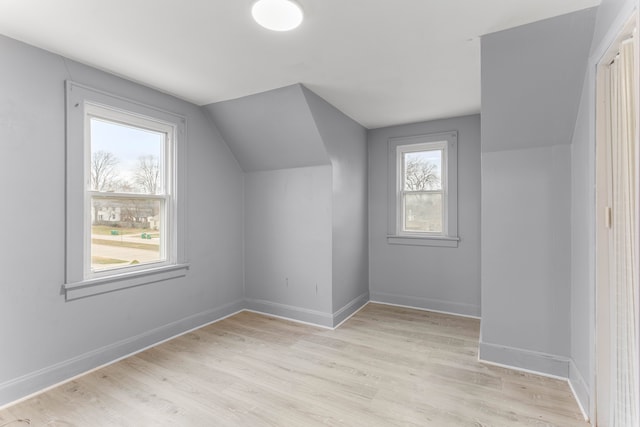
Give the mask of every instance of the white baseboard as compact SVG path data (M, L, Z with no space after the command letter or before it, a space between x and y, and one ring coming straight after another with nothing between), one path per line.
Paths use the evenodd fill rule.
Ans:
M480 314L480 307L475 305L418 297L385 293L379 292L371 292L370 298L372 302L376 302L380 303L424 310L469 317L479 318Z
M569 375L568 379L569 385L581 411L586 421L589 421L590 417L589 415L590 411L590 397L589 388L584 378L572 359L569 362Z
M349 302L344 306L333 313L333 325L334 329L337 328L365 306L366 306L369 301L369 293L368 291L355 298Z
M369 292L365 292L352 300L332 314L328 313L274 302L265 300L251 299L245 299L248 311L250 311L283 319L326 328L335 329L347 320L366 305L369 301Z
M490 363L510 368L529 372L560 379L567 380L569 375L569 358L528 350L482 342L479 342L479 361Z
M331 313L314 310L264 300L245 298L246 308L252 311L260 313L313 325L328 328L333 328L333 316Z
M585 420L589 423L590 419L588 414L589 402L589 390L581 374L572 359L535 352L490 344L480 343L479 361L483 363L535 374L566 381Z
M217 321L241 311L245 308L245 300L239 300L205 312L198 313L143 333L91 351L0 384L0 409L9 406L75 378L88 372L118 361L186 333Z

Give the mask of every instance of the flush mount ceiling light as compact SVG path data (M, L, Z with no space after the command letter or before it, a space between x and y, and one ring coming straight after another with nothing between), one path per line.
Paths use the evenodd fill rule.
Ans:
M301 7L295 2L291 0L259 0L252 6L252 16L257 23L266 28L275 31L289 31L299 26L303 19L303 13Z

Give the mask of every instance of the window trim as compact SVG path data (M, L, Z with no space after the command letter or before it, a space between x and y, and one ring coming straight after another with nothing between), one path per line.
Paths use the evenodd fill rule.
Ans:
M185 201L186 119L179 115L70 81L66 81L66 157L67 161L66 178L66 268L65 283L62 287L66 300L70 300L184 276L189 266L186 260L185 233ZM137 117L142 125L152 123L172 127L174 140L165 143L167 161L172 163L170 174L166 179L171 188L167 188L166 192L171 194L166 210L173 226L167 228L166 261L95 272L90 271L88 260L90 249L90 238L87 234L87 209L91 209L89 200L92 194L87 167L91 154L87 136L89 117L94 111L105 112L112 117L98 116L117 122L118 115L134 120L125 122L133 125Z
M457 225L457 131L418 135L406 137L398 137L388 138L388 209L387 240L388 244L396 244L418 246L432 246L457 247L459 241ZM442 168L444 178L443 191L443 233L404 231L402 225L402 186L403 178L401 174L403 166L402 157L404 153L433 149L444 146Z

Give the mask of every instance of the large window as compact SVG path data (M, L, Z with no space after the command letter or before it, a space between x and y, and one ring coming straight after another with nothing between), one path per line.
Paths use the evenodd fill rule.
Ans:
M458 239L457 234L457 134L453 132L402 138L393 138L389 140L389 222L388 243L418 245L443 246L457 246Z
M68 81L67 91L67 281L65 288L68 300L183 275L185 270L182 228L182 207L179 201L181 168L178 161L182 156L180 147L184 133L184 118L179 116L94 90Z
M85 214L88 218L85 234L90 241L86 265L86 276L98 276L115 269L128 269L149 264L163 264L171 261L169 235L174 222L170 210L173 203L172 184L172 165L171 156L174 137L174 127L168 124L135 116L131 114L87 103L85 107L85 126L89 131L85 142L90 153L85 172L90 177L87 198L90 206L85 206Z

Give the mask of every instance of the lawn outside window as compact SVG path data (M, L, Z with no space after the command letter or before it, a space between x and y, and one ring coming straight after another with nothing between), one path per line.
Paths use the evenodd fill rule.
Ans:
M183 117L74 83L67 82L67 274L64 288L67 300L74 299L181 276L186 272L183 231L184 202L177 197L182 194L184 168L180 166L184 157L185 121Z
M457 132L441 133L389 139L388 146L389 165L388 200L388 230L387 237L388 243L425 246L438 246L457 247L459 239L457 235Z

